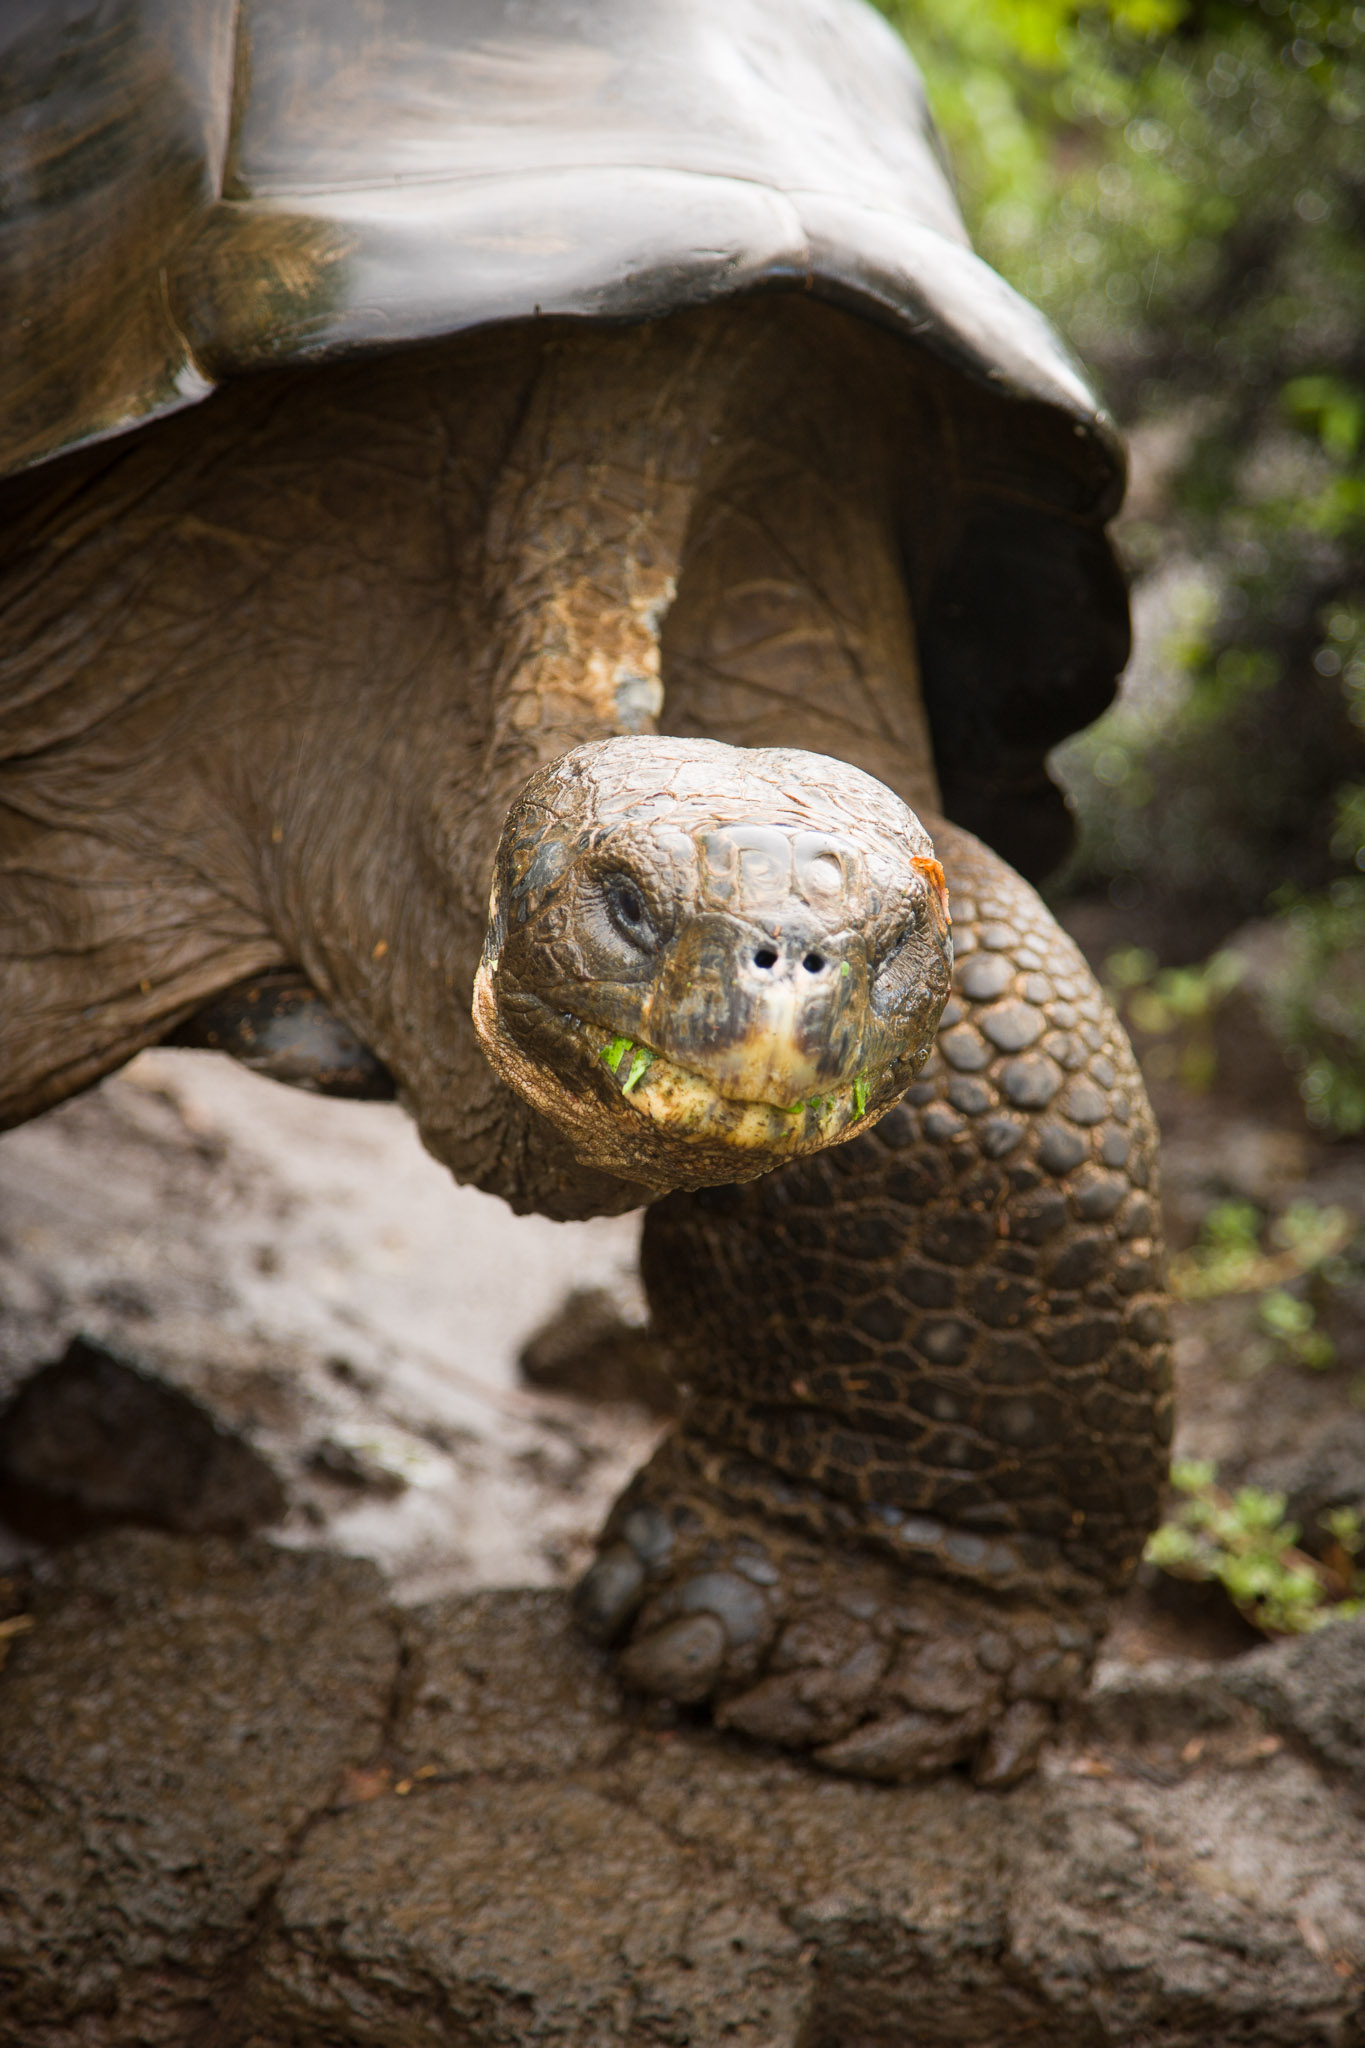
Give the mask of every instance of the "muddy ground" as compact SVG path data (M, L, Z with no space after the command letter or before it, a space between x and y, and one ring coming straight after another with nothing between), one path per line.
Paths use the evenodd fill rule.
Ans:
M183 2042L230 2048L347 2043L754 2043L776 2048L1237 2042L1352 2048L1365 2044L1365 1621L1268 1648L1218 1593L1146 1575L1117 1618L1094 1690L1033 1784L1001 1798L956 1781L897 1790L841 1784L700 1726L643 1722L566 1624L563 1596L611 1499L663 1426L646 1407L527 1386L516 1358L573 1289L602 1289L637 1326L633 1220L571 1226L511 1218L492 1200L452 1186L390 1106L324 1103L258 1080L206 1053L154 1052L82 1099L0 1140L0 1395L31 1402L0 1551L0 1725L0 2042L20 2048ZM1178 1309L1179 1454L1216 1460L1223 1480L1279 1488L1310 1543L1331 1509L1365 1505L1365 1293L1348 1257L1315 1297L1338 1362L1311 1371L1268 1342L1248 1295ZM1167 1225L1182 1248L1215 1204L1241 1199L1272 1220L1303 1200L1365 1216L1365 1148L1315 1138L1247 1000L1219 1014L1214 1085L1196 1094L1168 1075L1171 1047L1148 1046L1165 1137ZM1071 917L1093 958L1122 936L1106 910ZM129 1517L160 1521L173 1535L119 1529Z

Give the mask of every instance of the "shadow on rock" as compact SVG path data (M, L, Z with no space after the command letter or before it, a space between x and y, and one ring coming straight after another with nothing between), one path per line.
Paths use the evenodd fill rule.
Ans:
M106 1527L130 1523L194 1535L240 1535L282 1519L288 1505L280 1480L265 1459L242 1438L226 1429L194 1398L89 1338L76 1337L60 1359L41 1368L24 1381L0 1415L0 1517L21 1534L46 1543L66 1542Z

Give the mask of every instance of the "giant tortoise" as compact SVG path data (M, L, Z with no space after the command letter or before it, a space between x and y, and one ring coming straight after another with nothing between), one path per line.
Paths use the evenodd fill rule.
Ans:
M1059 1704L1084 1683L1110 1598L1131 1573L1155 1514L1170 1419L1149 1112L1128 1044L1083 961L1025 880L1055 863L1068 828L1043 757L1108 702L1127 651L1126 596L1103 529L1122 490L1117 438L1048 326L970 252L909 58L862 0L288 0L33 0L8 16L0 623L4 1001L0 1121L28 1119L168 1037L225 1046L284 1079L398 1098L455 1176L555 1218L647 1209L643 1261L653 1317L687 1387L682 1418L615 1508L576 1604L632 1685L849 1773L897 1779L961 1764L998 1786L1029 1770Z

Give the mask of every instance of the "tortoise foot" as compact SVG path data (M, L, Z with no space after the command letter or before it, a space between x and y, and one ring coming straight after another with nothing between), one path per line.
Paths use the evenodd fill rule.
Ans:
M970 1585L915 1572L857 1549L816 1546L756 1518L723 1514L699 1498L661 1506L637 1501L614 1516L604 1548L576 1591L579 1620L597 1639L617 1642L620 1674L632 1690L684 1705L709 1705L717 1725L803 1752L824 1768L859 1777L899 1782L966 1765L979 1785L1005 1788L1031 1772L1062 1704L1086 1683L1103 1618L1101 1602L1078 1605L987 1594Z

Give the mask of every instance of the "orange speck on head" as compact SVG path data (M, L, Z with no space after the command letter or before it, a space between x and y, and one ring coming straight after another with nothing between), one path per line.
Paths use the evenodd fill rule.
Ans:
M942 866L937 859L924 856L912 856L911 866L922 874L935 890L944 919L951 924L946 877Z
M375 945L372 951L372 959L377 961L383 958L388 950L388 941L381 939Z

